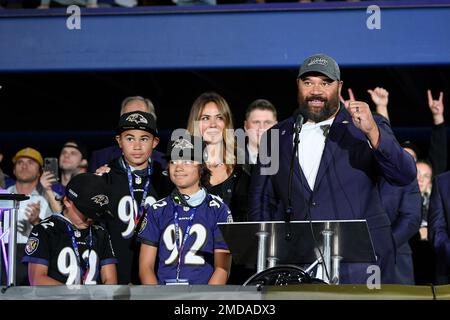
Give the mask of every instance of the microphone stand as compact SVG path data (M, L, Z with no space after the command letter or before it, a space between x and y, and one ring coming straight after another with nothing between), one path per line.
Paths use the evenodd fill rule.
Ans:
M298 145L300 137L300 134L302 127L304 119L303 115L299 112L295 120L294 129L294 143L293 141L294 149L291 157L290 164L289 174L288 181L288 205L285 212L285 240L291 240L292 238L291 227L290 223L293 212L292 195L292 181L294 165L294 160L298 158Z

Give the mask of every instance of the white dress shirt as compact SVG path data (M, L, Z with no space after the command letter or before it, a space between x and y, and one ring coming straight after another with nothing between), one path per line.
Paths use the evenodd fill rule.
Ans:
M298 147L298 157L300 166L311 190L314 190L315 182L319 168L326 140L326 135L321 127L325 125L331 125L335 119L333 118L317 123L309 121L304 124L300 133L300 139Z

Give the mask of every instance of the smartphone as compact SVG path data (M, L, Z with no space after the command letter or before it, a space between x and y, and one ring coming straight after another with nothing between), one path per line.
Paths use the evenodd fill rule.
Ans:
M57 179L59 178L58 169L59 169L58 160L57 158L44 158L44 166L43 170L51 172L55 177Z

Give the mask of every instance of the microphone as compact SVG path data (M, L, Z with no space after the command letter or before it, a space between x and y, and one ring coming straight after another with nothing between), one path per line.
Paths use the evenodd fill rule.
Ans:
M290 223L291 217L293 213L292 196L292 181L294 165L294 160L298 157L297 152L298 154L298 145L300 137L300 133L303 125L307 120L307 116L298 108L294 112L293 116L295 120L294 125L294 135L293 152L291 157L289 173L288 184L288 205L285 212L285 222L286 230L285 239L289 241L292 237Z
M298 147L300 136L300 134L303 124L308 121L307 114L298 109L294 112L293 116L295 120L294 127L294 141L293 145L294 149L292 155L290 165L288 188L288 205L285 212L285 240L291 240L292 238L291 227L290 223L293 212L292 195L292 182L294 163L295 158L298 162ZM321 261L324 261L323 253L322 252L315 237L314 232L312 225L312 220L308 205L307 206L306 201L304 195L302 193L303 200L305 205L306 215L309 219L309 223L313 240L314 240L315 248L320 254ZM325 271L326 277L331 281L327 267L324 263L323 265ZM326 131L323 128L325 137L328 135L329 125ZM303 185L301 177L300 179L300 186L303 193Z
M294 129L294 134L299 134L301 131L303 125L308 119L305 113L303 112L298 107L293 114L294 120L295 118Z

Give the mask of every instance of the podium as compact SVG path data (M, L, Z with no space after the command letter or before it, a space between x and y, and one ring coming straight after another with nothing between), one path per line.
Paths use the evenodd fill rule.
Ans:
M310 272L315 266L321 266L321 279L328 283L339 284L339 270L341 262L354 262L358 263L375 262L376 258L366 220L333 220L329 221L292 221L287 225L284 221L266 222L250 222L218 223L219 227L229 248L233 258L237 264L252 268L256 267L257 274L269 268L273 268L280 265L309 265L305 272ZM289 230L290 237L285 236Z
M19 207L20 202L29 199L29 196L21 194L14 194L0 193L0 206L2 213L0 216L0 223L3 219L3 215L5 211L9 211L10 217L10 225L7 231L3 232L3 228L0 227L0 236L1 250L5 264L5 269L7 273L7 287L15 285L16 275L16 253L17 231L17 218ZM4 239L9 233L8 252L8 259L5 253Z

